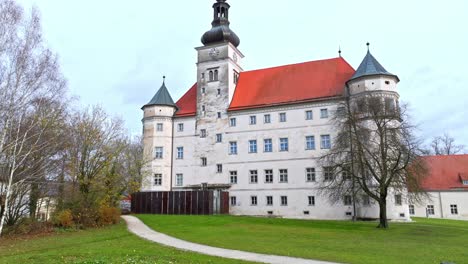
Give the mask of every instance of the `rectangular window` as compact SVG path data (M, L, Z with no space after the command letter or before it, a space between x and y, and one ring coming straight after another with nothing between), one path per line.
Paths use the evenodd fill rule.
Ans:
M273 204L273 196L266 196L266 205L268 206L272 206Z
M202 157L201 160L201 166L207 166L207 158L206 157Z
M344 205L348 206L351 205L352 205L352 199L351 195L345 195L344 198Z
M163 147L155 147L155 158L158 159L162 159L163 157Z
M265 170L265 183L273 183L273 170L269 169Z
M162 184L162 174L154 174L154 185L157 186L161 186Z
M315 182L316 180L315 172L315 168L306 168L306 181L309 182Z
M200 133L200 137L203 138L207 137L206 136L206 129L201 129Z
M434 215L434 205L427 205L427 214L430 215Z
M204 95L206 92L206 90L204 86L201 90L201 93Z
M237 171L230 171L230 183L233 184L237 184Z
M312 120L313 118L313 114L312 110L308 110L305 112L306 116L306 118L305 116L306 120Z
M221 95L221 89L217 89L217 95Z
M217 143L221 143L222 141L222 134L216 134L216 141Z
M281 196L281 206L287 206L288 205L288 201L287 196Z
M321 149L331 149L331 144L330 135L321 135Z
M343 180L351 180L352 178L351 169L349 165L343 165L342 170L342 174Z
M370 197L367 195L363 195L362 198L362 204L365 206L369 206L370 204Z
M249 140L249 153L257 153L257 140Z
M288 143L288 138L280 138L280 151L288 151L289 148Z
M230 145L229 150L229 154L232 155L236 155L237 153L237 142L235 141L229 142Z
M177 147L177 159L183 159L184 157L184 148L182 147Z
M237 204L236 196L230 196L230 205L232 206L236 206Z
M272 152L272 147L273 149L272 143L272 139L264 139L264 152Z
M306 136L306 150L314 150L315 148L315 137L313 136Z
M183 186L183 174L176 174L176 186Z
M163 131L163 123L157 123L157 127L156 125L157 131Z
M398 195L395 195L394 200L395 198L395 205L402 205L402 196L400 194L396 194Z
M324 181L332 181L334 178L334 172L332 167L323 167L323 173Z
M320 112L320 118L323 119L328 118L328 109L324 108L326 109L321 109Z
M287 183L288 181L288 170L286 169L279 169L279 182L282 183Z
M458 214L458 209L456 204L452 204L450 205L451 213L451 214L456 215Z
M178 132L183 132L184 130L184 124L183 123L179 123L178 126Z
M414 205L409 205L409 213L410 215L414 215L415 214L415 210Z
M239 73L237 71L233 70L233 80L234 84L237 84L239 79Z
M255 125L256 123L256 116L250 116L250 125Z
M220 119L221 117L221 112L217 112L217 118Z
M346 112L345 111L345 107L341 106L339 107L338 107L336 112L338 117L344 117Z
M279 121L282 122L286 122L286 113L279 113Z
M223 169L223 168L222 164L217 164L217 173L222 173Z
M230 125L231 127L235 127L236 125L236 118L230 118Z
M257 182L258 184L258 171L256 170L250 170L250 183L256 184Z
M264 123L271 123L271 115L269 114L265 114L264 117Z
M310 206L314 206L315 204L315 196L308 196L308 205Z
M256 206L257 204L257 196L251 196L251 204L252 206Z
M462 184L464 185L468 185L468 180L462 180Z

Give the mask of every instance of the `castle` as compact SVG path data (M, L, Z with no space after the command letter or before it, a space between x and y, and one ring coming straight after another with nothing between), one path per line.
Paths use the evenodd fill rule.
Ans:
M330 149L336 135L330 119L347 95L346 88L352 101L369 93L382 96L386 103L396 105L399 97L397 90L398 77L388 72L368 51L356 71L341 57L244 72L242 65L243 55L238 48L241 39L230 29L229 14L230 5L224 0L218 0L213 6L214 14L213 27L202 36L203 46L196 48L198 54L196 82L175 104L164 82L153 98L142 108L144 112L143 125L144 150L150 162L147 168L150 176L143 182L142 191L194 190L199 189L228 190L230 198L230 213L242 215L271 215L296 218L335 219L349 219L353 216L352 197L344 195L342 204L330 203L327 197L320 196L317 191L318 182L326 180L327 173L316 160ZM391 194L388 199L387 215L390 219L409 220L408 205L400 194ZM356 217L378 217L378 205L371 202L357 204Z

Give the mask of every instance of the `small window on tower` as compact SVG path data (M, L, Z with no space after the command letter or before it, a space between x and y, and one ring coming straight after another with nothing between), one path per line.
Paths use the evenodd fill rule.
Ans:
M213 71L209 71L209 81L213 81L214 79L214 75Z
M221 89L217 89L217 94L220 95L221 93Z
M203 87L201 91L203 95L204 94L206 93L206 89Z
M215 70L214 73L214 81L218 81L218 70Z

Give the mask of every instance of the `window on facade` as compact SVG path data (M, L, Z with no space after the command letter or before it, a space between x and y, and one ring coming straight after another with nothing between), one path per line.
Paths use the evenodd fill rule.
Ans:
M313 118L313 114L312 110L308 110L306 111L305 112L306 116L305 117L306 120L312 120Z
M394 99L390 98L386 98L385 101L385 108L387 112L387 113L391 113L395 111L395 103Z
M320 118L323 119L328 118L328 109L324 108L326 109L321 109L320 112Z
M249 140L249 153L257 153L257 140Z
M206 108L205 109L205 105L202 105L201 110L202 108L202 112L205 112Z
M176 186L182 186L183 184L183 174L176 174Z
M313 136L306 136L306 150L314 150L315 148L315 137Z
M315 204L315 196L308 196L308 205L310 206L314 206Z
M214 75L213 71L209 71L209 81L213 81L214 79Z
M258 171L256 170L250 170L249 173L250 173L249 177L250 179L250 183L256 183L254 184L258 183Z
M205 73L201 73L201 78L204 79L205 77Z
M362 195L362 204L365 206L369 206L370 204L370 197L367 195Z
M237 201L236 196L230 196L230 205L232 206L236 206L237 205Z
M345 107L341 106L337 108L337 112L336 112L338 117L342 117L345 116Z
M329 149L331 148L331 144L330 135L321 135L321 149Z
M157 123L156 128L157 131L163 131L163 123Z
M239 73L237 71L233 70L233 80L234 84L237 84L239 79Z
M287 206L288 205L288 201L287 196L281 196L281 206Z
M415 214L415 210L414 205L409 205L409 213L410 215L414 215Z
M158 159L162 159L163 157L163 147L155 147L155 158Z
M216 134L216 142L218 143L222 142L222 134Z
M309 182L314 182L316 181L315 168L311 168L313 167L309 168L306 168L306 181Z
M235 127L236 125L236 118L230 118L230 125L231 127Z
M464 185L468 185L468 180L462 180L462 184Z
M233 141L229 142L229 154L232 155L236 155L237 153L237 143L236 141Z
M352 205L352 199L351 195L345 195L344 198L344 205L349 206L347 205Z
M272 206L273 204L273 196L266 196L266 205L268 206Z
M154 174L154 185L157 186L161 186L162 184L162 174Z
M217 164L217 173L222 173L223 169L223 168L222 164Z
M273 147L272 144L272 139L264 139L264 152L272 152Z
M206 136L206 129L201 129L200 132L200 137L205 138Z
M323 176L325 181L330 181L334 179L334 172L332 167L323 167Z
M288 143L288 138L280 138L280 151L288 151L289 148Z
M237 171L230 171L230 183L233 184L237 184Z
M434 205L427 205L427 209L425 210L427 210L427 214L430 215L434 215Z
M183 132L184 130L184 124L183 123L179 123L178 126L178 132Z
M398 194L394 196L395 200L395 205L402 205L402 195Z
M177 147L177 159L183 159L184 157L184 148L182 147Z
M458 214L458 209L456 204L451 204L450 206L451 214L456 215Z
M206 90L204 86L201 90L201 93L204 94L206 93Z
M279 121L282 122L286 122L286 113L279 113Z
M271 115L269 114L265 114L264 117L264 123L271 123Z
M221 117L221 112L217 112L217 118L220 119Z
M279 172L279 182L282 183L287 183L288 181L288 170L286 169L280 169Z
M201 166L207 166L207 158L206 157L202 157L201 160Z
M265 170L265 183L273 183L273 170L269 169Z
M214 81L218 81L218 70L214 70Z
M250 120L249 124L251 125L255 125L256 123L256 116L250 116Z
M343 180L350 180L352 179L352 175L350 170L350 166L344 165L342 168L342 174Z
M257 204L257 196L251 196L251 204L252 206L256 206Z

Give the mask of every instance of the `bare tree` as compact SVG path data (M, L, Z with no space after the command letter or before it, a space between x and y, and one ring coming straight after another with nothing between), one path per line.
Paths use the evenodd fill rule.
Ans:
M425 167L421 156L420 143L413 135L413 127L409 122L404 108L400 109L396 106L394 100L386 100L381 96L368 95L353 102L348 99L339 109L334 119L334 123L338 133L331 150L322 156L320 160L327 175L320 187L322 193L327 195L335 202L342 201L345 195L351 196L355 204L363 194L379 204L379 228L388 228L387 213L387 198L390 193L406 193L408 188L415 192L420 194L420 183L425 171Z
M441 136L434 137L430 145L432 150L432 153L436 155L452 155L461 153L464 151L465 147L464 145L459 145L455 144L455 139L448 134L449 133L445 133L443 134L445 135Z

